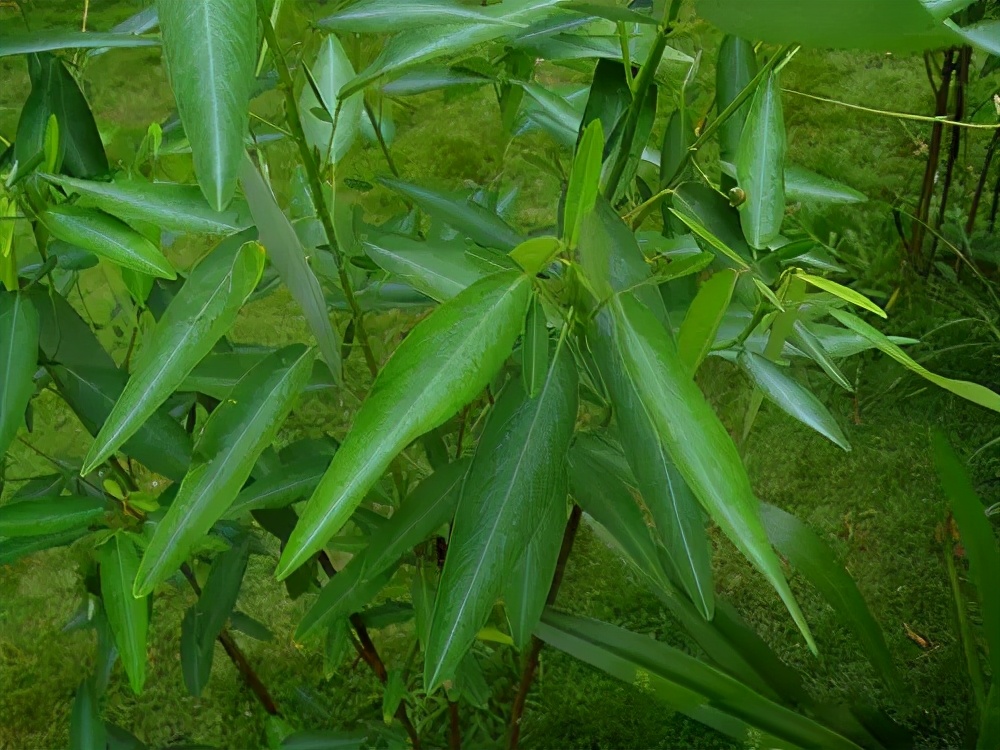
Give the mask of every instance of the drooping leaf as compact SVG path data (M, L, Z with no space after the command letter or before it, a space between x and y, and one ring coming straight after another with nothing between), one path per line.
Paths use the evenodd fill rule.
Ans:
M911 371L934 384L967 400L994 411L1000 412L1000 395L986 387L979 384L944 377L931 372L913 360L892 340L859 318L842 310L831 309L830 314L846 327Z
M0 538L0 565L9 565L21 558L40 551L68 545L89 533L89 526L79 526L67 531L39 536L8 538Z
M0 505L0 537L29 537L56 534L78 528L85 528L102 517L106 509L106 502L103 497L76 497L49 496L19 500Z
M544 385L536 398L529 398L518 381L510 383L501 395L488 418L460 498L435 603L425 660L425 682L430 692L454 675L455 669L485 623L504 582L525 552L560 484L567 451L575 423L578 403L576 366L566 346L557 348Z
M91 471L138 431L141 426L183 381L187 375L229 329L244 301L254 289L260 277L263 265L263 249L255 243L239 244L239 236L221 244L196 267L169 305L136 358L132 376L97 436L84 462L83 474Z
M784 175L787 144L778 73L772 72L756 89L740 140L736 158L737 181L747 197L740 209L741 224L748 243L756 249L763 249L779 235L785 212L785 192Z
M177 274L158 247L122 221L101 211L69 205L61 205L50 208L41 214L40 220L54 237L89 251L122 267L161 278L174 279Z
M695 130L689 112L685 110L675 110L670 117L664 132L660 155L659 174L659 183L662 190L682 179L690 171L690 167L681 168L689 154L689 150L695 139Z
M365 253L384 270L404 281L434 300L441 302L450 299L485 275L481 267L471 260L464 251L464 243L442 243L420 242L397 235L383 235L363 242Z
M303 387L311 369L314 353L300 344L281 349L249 371L207 421L195 447L195 454L202 462L194 465L187 475L163 519L158 524L143 556L135 586L137 595L144 595L176 571L188 556L191 548L225 512L237 496L262 451L272 443Z
M630 24L639 24L656 25L658 20L651 15L642 13L620 5L613 0L591 0L587 2L575 0L564 0L563 7L588 16L594 16L612 21Z
M765 396L783 411L821 434L846 451L851 451L851 446L839 425L826 407L815 394L787 373L785 369L762 356L750 351L744 351L739 356L739 364Z
M718 192L699 182L688 182L682 184L675 189L672 202L674 210L681 216L696 235L721 253L720 262L726 267L741 269L749 268L752 257L751 251L740 227L740 213Z
M191 145L196 178L211 207L222 212L229 203L235 191L249 120L249 103L254 84L254 72L258 49L256 4L247 0L221 0L191 4L186 0L157 0L166 67L184 131Z
M240 181L258 229L260 241L283 281L302 310L317 341L321 353L336 381L340 382L342 367L338 337L330 321L321 286L315 274L307 262L306 253L292 226L278 205L270 189L249 157L245 156L240 172Z
M284 507L311 494L319 483L329 464L329 456L319 455L290 463L254 482L240 492L236 499L227 510L224 517L236 518L249 511Z
M217 211L208 205L197 187L166 182L146 182L139 180L119 180L112 182L103 182L48 175L43 175L48 180L92 202L101 210L128 221L148 222L168 231L190 233L225 234L246 229L252 224L248 207L241 199L234 199L225 211Z
M440 219L477 243L485 247L509 251L522 242L523 238L497 214L469 200L457 200L447 195L424 187L393 179L383 178L379 181L387 187L411 200L420 208L433 217Z
M335 34L328 34L324 40L310 71L321 99L311 85L304 85L299 100L303 128L310 148L318 150L325 163L337 164L347 153L357 137L364 106L363 96L360 92L341 99L341 88L355 77L355 71L343 47Z
M716 70L716 105L720 113L727 108L756 76L758 71L758 64L752 43L746 39L730 35L726 35L721 42ZM750 107L748 100L734 112L719 128L720 157L723 162L736 162L740 139Z
M379 374L348 435L309 502L279 562L278 575L282 579L310 558L346 521L398 452L419 436L440 425L477 396L501 368L523 326L523 319L530 297L530 279L517 272L501 272L480 280L444 304L412 330Z
M795 165L788 164L785 168L784 177L786 200L790 202L806 202L846 204L866 202L867 198L864 194L848 186L819 174Z
M39 316L28 297L21 293L0 291L0 459L6 453L18 430L24 423L25 411L34 392L33 378L36 366L39 346Z
M765 576L784 602L812 651L816 648L807 624L782 572L780 561L768 542L745 468L731 437L681 363L669 334L650 312L627 294L611 299L604 314L598 316L596 336L609 338L622 360L624 373L649 413L651 421L684 479L707 512L739 549Z
M147 597L137 598L133 596L133 586L139 564L139 560L134 545L127 535L118 532L101 547L100 564L101 595L108 621L133 691L137 694L141 693L145 681L147 656L146 649L149 616Z
M878 315L883 318L887 318L886 313L873 302L863 295L850 288L828 279L800 272L796 275L809 284L848 302Z
M533 398L538 395L545 381L549 367L549 339L547 325L544 311L538 299L534 298L529 308L525 323L525 328L522 346L522 380L529 397Z
M793 329L789 341L815 361L833 381L849 392L853 392L854 388L837 366L819 339L802 321L797 319L793 325Z
M27 32L0 35L0 57L53 51L67 49L120 48L156 46L159 42L155 37L144 37L129 33L105 32L83 32L61 29L47 29L42 31Z
M714 346L720 325L729 306L739 276L729 268L715 274L701 285L682 322L678 335L677 344L678 356L688 372L694 374Z
M600 119L595 119L585 129L576 154L569 180L565 202L563 220L563 238L570 250L574 250L579 239L583 218L593 210L599 192L604 142L604 137Z
M439 26L449 24L500 24L509 23L503 18L487 13L484 7L473 5L464 5L453 0L414 0L402 6L392 0L360 0L319 21L318 26L335 31L345 32L386 34L410 29Z
M902 689L901 679L887 648L882 632L868 608L854 581L822 539L794 516L772 505L761 503L761 512L769 538L779 552L811 583L815 586L836 611L841 621L854 632L866 654L881 676L891 688L898 692Z
M100 715L97 695L91 680L85 680L77 690L70 717L70 750L106 750L107 744L107 735L104 723Z

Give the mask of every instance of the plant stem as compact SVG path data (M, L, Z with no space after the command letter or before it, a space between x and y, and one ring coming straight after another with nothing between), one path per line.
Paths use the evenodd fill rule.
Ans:
M364 104L366 114L375 132L376 138L388 166L393 175L398 179L400 176L383 135L381 127L382 122L381 119L377 119L371 106L366 100Z
M339 280L354 321L356 339L360 345L372 377L376 376L379 369L364 326L363 313L357 300L346 266L344 255L337 241L331 213L327 205L318 165L308 146L294 94L294 82L284 54L280 46L263 0L257 0L259 14L265 37L277 70L285 98L287 123L299 150L301 159L306 170L310 190L317 214L322 224L328 244L337 262Z
M539 638L533 636L524 664L517 694L514 701L509 727L508 749L515 750L518 746L522 719L528 694L536 672L543 643ZM571 552L583 511L579 505L574 505L566 526L555 571L546 602L549 607L554 604L564 575L566 563Z
M461 735L459 718L459 708L456 702L448 700L449 720L449 750L461 750Z
M965 230L968 237L974 232L975 223L990 169L998 145L1000 145L1000 130L996 130L993 135L987 149L980 175L970 208Z

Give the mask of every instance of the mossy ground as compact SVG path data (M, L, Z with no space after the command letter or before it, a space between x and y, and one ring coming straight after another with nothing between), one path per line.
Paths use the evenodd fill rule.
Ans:
M929 387L878 356L865 356L847 372L858 379L858 399L819 386L854 446L848 455L766 405L744 450L758 495L793 512L831 543L852 573L881 625L907 682L907 696L894 712L929 747L959 746L969 728L970 693L953 624L951 597L935 531L946 512L929 454L929 429L942 427L966 455L1000 433L1000 418ZM93 667L93 634L59 632L83 599L76 563L85 550L72 549L40 554L0 571L0 748L65 747L73 690ZM844 237L841 252L871 290L887 299L895 289L903 266L889 208L910 201L921 174L928 126L858 113L790 95L785 100L793 160L842 180L871 196L870 203L815 214ZM116 668L107 699L107 716L152 745L200 743L233 748L262 746L265 717L219 649L211 683L201 699L186 695L178 659L180 620L191 594L165 586L156 600L147 689L137 698ZM543 142L533 135L506 154L491 98L474 96L453 101L432 95L417 99L413 110L397 109L393 151L399 170L407 178L447 187L495 181L519 187L518 218L527 229L553 221L559 186L520 156ZM729 740L673 712L639 691L548 649L523 723L526 748L731 748ZM290 636L306 602L290 602L272 576L273 559L254 557L238 605L268 625L277 637L267 644L240 637L248 656L294 723L306 727L348 728L381 720L381 688L363 667L345 668L326 680L319 650L295 645ZM773 592L726 543L717 547L717 587L782 656L808 673L811 688L823 697L861 696L864 701L888 705L883 689L852 636L809 586L793 578L823 657L811 658ZM932 98L919 57L803 51L787 69L785 87L891 110L929 112ZM115 51L88 64L86 89L114 162L128 161L148 125L167 116L172 103L156 51ZM673 621L609 548L584 528L568 568L559 606L685 645ZM305 337L305 329L289 297L280 293L248 307L234 333L236 341L276 344ZM48 393L36 403L30 443L51 456L82 456L89 439L75 419ZM342 432L355 402L326 394L303 402L280 440ZM953 308L930 304L920 288L908 288L893 309L892 331L919 334L950 318ZM730 367L708 366L702 383L727 422L738 424L749 391ZM0 134L11 139L27 84L22 60L0 60ZM978 347L932 360L944 374L969 377L996 387L995 363ZM110 324L120 286L111 273L86 271L81 287L89 312ZM486 745L505 720L499 703L465 716L468 747ZM377 146L358 146L340 174L368 181L386 170ZM501 697L512 690L516 676L510 653L483 653L491 683ZM38 25L75 23L80 3L45 1L31 9ZM14 448L10 478L50 472L44 458L20 444ZM982 493L996 500L997 453L986 451L971 466ZM92 1L90 27L102 29L136 9L135 4ZM404 660L408 645L404 629L389 629L376 636L388 662ZM372 322L380 350L392 348L406 321L388 314ZM685 48L706 41L705 80L711 79L714 36L697 24L678 43ZM376 190L364 197L367 212L384 216L397 206L390 195ZM962 341L948 334L914 349L917 359ZM109 324L101 339L121 356L124 337ZM977 166L986 136L976 136L964 159ZM426 729L428 745L444 745L439 719ZM975 168L960 172L958 196L972 189ZM274 151L274 173L280 175L290 152ZM176 260L189 262L201 248L178 247ZM987 98L988 84L974 82L971 101ZM905 635L907 626L932 644L922 649ZM278 112L275 100L265 100L261 114ZM0 24L13 23L10 11L2 9ZM963 329L975 342L981 331Z

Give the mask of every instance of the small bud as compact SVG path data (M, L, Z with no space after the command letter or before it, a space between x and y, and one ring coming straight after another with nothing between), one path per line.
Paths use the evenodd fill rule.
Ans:
M742 188L734 187L729 192L729 200L732 207L738 207L746 201L746 193Z

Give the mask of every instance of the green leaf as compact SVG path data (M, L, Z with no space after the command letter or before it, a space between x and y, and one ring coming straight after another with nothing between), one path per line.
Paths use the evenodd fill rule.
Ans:
M237 236L219 246L196 267L162 315L136 359L132 376L96 438L84 462L83 474L89 473L129 439L183 381L185 377L231 327L244 301L256 286L261 274L264 256L263 249L256 243L239 244Z
M913 360L895 343L879 331L855 316L842 310L831 309L829 313L843 325L911 371L934 384L963 398L993 411L1000 412L1000 395L988 388L975 383L947 378L931 372Z
M91 680L85 680L78 688L72 708L70 719L70 733L69 744L70 750L106 750L107 744L107 737L105 725L101 717L96 693Z
M157 38L140 36L131 33L99 32L83 32L61 29L48 29L41 31L0 35L0 57L13 55L28 54L66 49L123 48L156 46L160 43Z
M936 468L953 513L969 565L969 578L977 589L983 630L985 634L995 690L1000 669L1000 598L995 590L1000 579L1000 552L992 525L965 469L946 439L939 431L935 431L932 438Z
M311 730L298 732L287 737L282 741L281 750L359 750L366 745L366 735L362 733L355 733L324 730Z
M191 549L222 516L236 498L262 451L271 444L306 382L311 369L314 353L300 344L281 349L249 371L208 419L195 447L195 453L202 461L191 468L163 519L158 523L143 557L135 587L137 595L149 593L155 585L173 574L187 558Z
M310 84L304 86L299 98L299 105L304 133L310 148L318 150L324 163L336 164L347 154L356 138L359 130L364 104L363 94L359 93L341 99L341 89L355 77L355 71L344 49L335 34L328 34L324 40L311 69L312 78L320 97ZM327 119L314 113L317 108Z
M177 274L158 247L119 219L97 210L68 205L51 207L40 215L40 220L54 237L82 248L108 260L122 267L161 278L174 279Z
M254 73L258 49L256 5L248 0L224 0L191 4L186 0L157 0L166 67L182 124L193 153L195 174L209 204L218 211L225 210L235 191L249 120L249 103L254 84Z
M365 253L383 269L436 301L443 302L453 297L485 275L482 269L466 255L464 243L419 242L399 235L383 235L363 243Z
M665 702L686 715L718 730L742 743L757 743L769 747L815 747L857 750L857 745L815 721L761 695L739 681L679 650L648 637L590 619L561 614L547 609L537 630L538 636L547 643L608 673Z
M383 177L380 182L390 189L409 199L432 217L440 219L477 243L485 247L509 251L521 243L524 239L497 214L469 200L460 201L442 193L409 183Z
M75 193L93 203L98 208L126 221L146 222L172 232L207 234L227 234L245 229L252 225L246 202L236 198L224 212L217 211L208 205L197 187L166 182L149 182L123 179L112 182L102 182L49 175L42 175L46 179L60 186L70 193Z
M534 534L545 517L547 506L556 500L565 467L565 458L576 420L578 402L576 365L567 347L558 345L543 387L536 398L529 398L518 381L508 384L489 415L460 498L434 608L425 661L425 683L429 693L454 676L454 671L482 628L505 582L525 553Z
M737 272L727 269L714 274L701 285L684 318L678 334L677 345L678 355L685 368L693 375L714 346L719 328L729 307L738 278Z
M691 171L689 165L681 172L682 167L695 140L695 130L689 112L685 110L676 110L671 114L665 129L660 154L659 177L660 188L665 189L676 182Z
M784 175L787 144L778 73L773 72L759 86L755 92L743 131L740 138L736 161L737 179L746 196L746 201L740 208L741 223L747 240L752 247L759 249L766 248L779 234L785 211L785 194Z
M538 395L546 379L549 367L549 340L546 317L540 301L535 297L528 309L522 346L522 379L529 397L533 398Z
M741 269L748 269L753 256L741 229L739 211L731 206L728 200L713 189L699 182L686 182L674 189L672 214L681 219L698 236L723 255L720 261L725 268L733 265Z
M21 558L43 550L69 545L89 533L89 527L81 526L67 531L39 536L23 537L10 539L0 538L0 565L9 565Z
M351 560L324 588L299 625L295 636L297 640L305 640L337 619L345 617L358 609L384 586L402 556L450 520L457 502L462 482L465 478L469 462L465 460L450 464L426 478L410 493L393 516L373 533L365 549Z
M902 694L903 684L886 645L882 632L872 615L854 581L822 539L794 516L772 505L761 503L761 512L769 538L776 548L798 572L817 588L838 614L838 620L853 631L871 662L888 685L898 694Z
M25 295L13 292L0 292L0 461L4 455L24 422L25 411L35 390L33 378L36 368L39 345L39 316L34 307Z
M529 644L546 604L557 565L563 537L567 522L566 505L567 486L565 471L552 497L546 504L544 513L521 558L503 581L501 592L504 602L513 641L518 650L523 651Z
M786 198L787 202L805 202L846 204L867 202L867 198L864 194L832 179L798 166L792 165L786 165L784 173L784 179Z
M548 266L559 252L563 249L563 244L559 239L553 236L544 235L530 238L522 242L509 253L509 257L529 274L535 276Z
M793 325L793 329L789 341L815 361L832 380L846 390L853 393L854 388L833 361L829 353L815 334L800 320L796 319Z
M384 34L424 27L436 27L448 24L509 24L505 19L489 14L485 8L457 3L452 0L411 0L403 6L393 0L359 0L340 11L317 22L320 27L340 32L373 33Z
M746 39L726 34L720 45L718 61L716 68L716 106L720 113L725 110L750 83L756 77L759 67L752 43ZM722 162L736 162L740 139L750 108L750 101L741 105L719 128L720 156Z
M780 562L768 542L746 471L732 439L682 364L669 334L650 312L629 295L612 298L605 314L598 316L599 335L609 338L622 360L625 374L648 411L653 425L686 482L704 508L736 546L765 576L784 602L811 650L815 653L816 648L807 624L782 572Z
M686 227L733 263L738 268L742 270L749 270L750 264L726 242L716 235L697 218L684 212L671 208L670 213L681 221Z
M697 14L728 33L751 39L784 44L795 43L817 48L862 49L883 52L921 51L961 44L957 37L930 14L920 0L901 0L889 3L866 0L843 0L811 6L808 13L791 12L787 0L759 0L751 5L741 0L696 0Z
M355 418L350 432L310 500L277 566L279 578L285 578L322 547L326 540L341 528L396 455L414 439L444 423L479 394L501 368L521 331L530 295L530 280L519 272L501 272L480 280L441 306L434 313L416 325L383 368Z
M313 492L326 470L330 461L328 456L323 455L303 459L288 464L258 480L242 490L226 512L224 517L234 519L249 511L263 509L273 509L285 507L305 497Z
M15 501L0 506L0 537L27 537L57 534L79 528L86 528L101 518L105 514L106 502L103 497L77 497L48 496Z
M230 619L232 630L241 632L256 640L263 642L270 642L274 640L274 635L264 624L244 613L237 611L232 611Z
M146 675L146 650L149 614L147 597L137 598L133 596L133 586L139 566L139 561L134 545L125 533L117 533L102 546L100 557L100 575L101 593L107 618L133 691L137 694L141 693Z
M292 226L278 205L273 194L249 156L245 156L240 173L240 181L259 231L259 239L283 281L302 310L317 341L319 350L335 379L339 384L342 373L340 343L331 323L320 283L307 261L306 253Z
M980 720L979 735L977 741L976 750L988 750L997 746L1000 741L1000 680L993 679Z
M570 176L563 211L563 239L570 250L575 249L579 239L582 221L593 209L599 192L604 144L604 137L601 120L595 119L586 127L577 150Z
M656 25L658 20L651 15L643 14L617 4L615 0L592 0L588 2L582 2L575 0L564 0L561 7L589 16L593 16L617 22L632 24Z
M739 364L765 396L783 411L816 431L846 451L850 451L851 447L839 425L822 402L807 388L792 377L782 367L751 351L743 351L739 356Z
M43 151L44 137L49 117L54 114L57 118L62 156L62 171L74 177L87 178L105 175L110 170L99 131L87 101L76 82L61 60L48 53L40 53L28 57L32 89L22 109L15 138L14 157L20 165L28 164L35 156Z
M887 318L886 313L879 307L865 296L849 288L824 278L800 272L796 275L809 284L863 309L870 311L883 318Z

